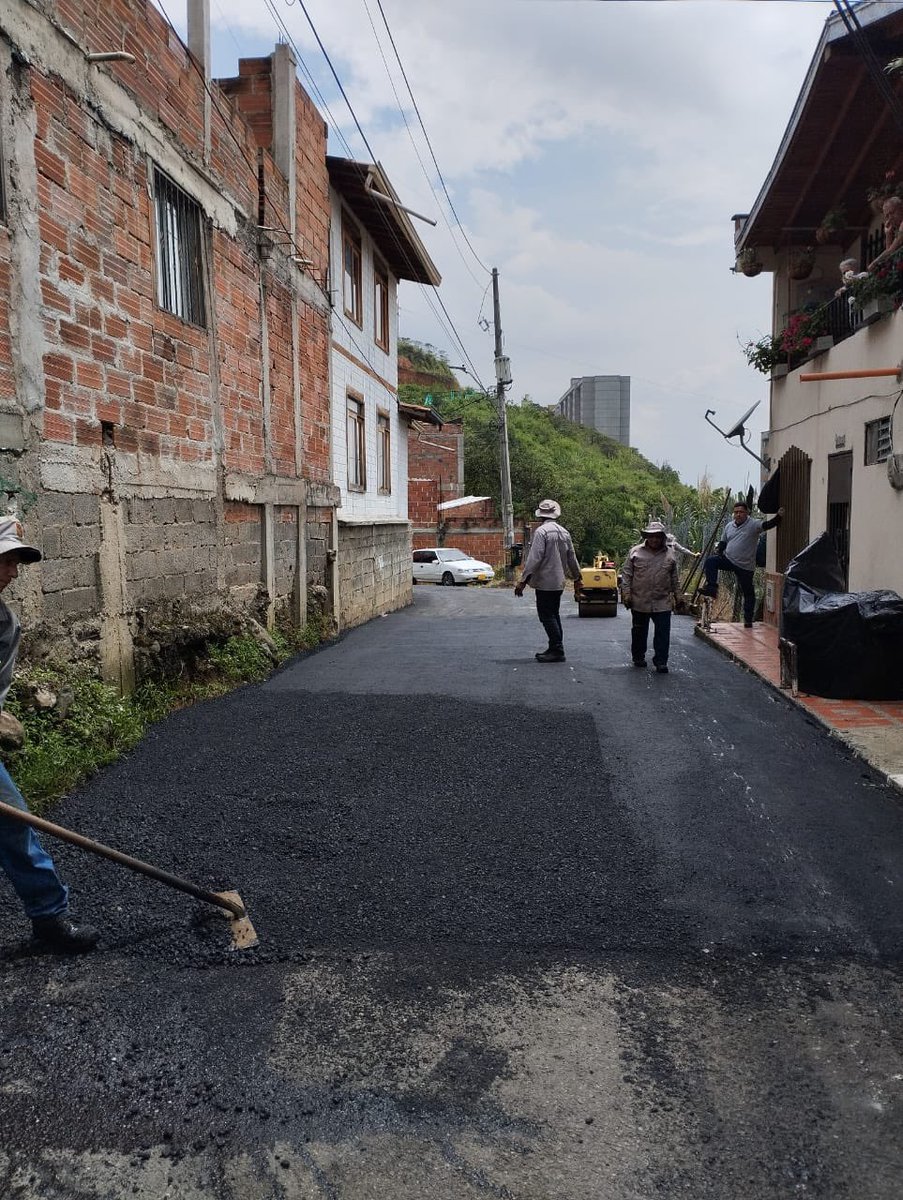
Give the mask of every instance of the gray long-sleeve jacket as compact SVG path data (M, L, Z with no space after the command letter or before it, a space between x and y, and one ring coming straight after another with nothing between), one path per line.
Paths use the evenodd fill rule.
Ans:
M678 572L674 552L666 546L657 551L649 550L643 542L631 548L622 568L622 598L625 603L630 602L634 610L643 613L668 611L671 607L672 599L678 592Z
M0 601L0 711L2 711L13 677L21 636L20 621L4 602Z
M575 554L571 537L568 531L554 520L546 520L535 532L527 557L522 569L521 582L528 582L535 590L562 591L567 577L577 580L581 578L579 563Z

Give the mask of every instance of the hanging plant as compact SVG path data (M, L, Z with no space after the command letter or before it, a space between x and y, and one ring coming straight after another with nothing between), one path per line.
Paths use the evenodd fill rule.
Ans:
M887 170L882 183L867 190L866 196L874 214L880 217L883 213L883 204L889 197L903 195L903 185L897 181L895 170Z
M847 223L845 207L841 205L828 211L823 218L814 235L817 243L821 245L834 244L845 244L847 237Z
M791 253L788 272L791 279L799 281L807 279L811 275L814 265L814 248L808 247Z
M737 256L736 269L748 277L753 277L759 274L763 268L763 263L759 260L757 250L752 247L747 247Z

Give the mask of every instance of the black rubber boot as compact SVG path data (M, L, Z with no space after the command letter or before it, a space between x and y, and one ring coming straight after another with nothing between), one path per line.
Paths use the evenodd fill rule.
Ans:
M90 926L75 924L66 914L59 914L50 917L34 918L31 922L35 939L43 945L58 951L76 954L91 951L96 945L99 939L99 931Z

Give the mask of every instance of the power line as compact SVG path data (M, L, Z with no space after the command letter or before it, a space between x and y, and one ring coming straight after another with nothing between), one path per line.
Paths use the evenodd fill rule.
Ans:
M406 86L439 179L448 202L451 211L457 222L462 235L475 260L484 272L491 274L489 268L485 265L477 254L468 237L450 195L440 168L403 64L382 5L382 0L376 0L381 15Z
M311 18L304 0L291 0L297 2L306 19L370 157L371 164L377 165L378 161L329 55ZM449 313L441 296L437 290L434 295L447 321L446 332L450 332L476 377L477 372L464 343ZM395 242L413 275L415 274L408 252L385 213L380 211L380 217L389 235ZM423 284L419 285L428 305L442 325L442 323ZM298 53L294 41L286 29L286 34L296 54Z
M440 202L413 135L407 115L401 101L393 78L386 59L367 0L363 0L364 5L386 74L393 92L398 109L401 115L410 141L421 170L434 197L452 238L453 243L466 269L476 284L480 287L480 282L473 273L459 246L452 226L448 219Z

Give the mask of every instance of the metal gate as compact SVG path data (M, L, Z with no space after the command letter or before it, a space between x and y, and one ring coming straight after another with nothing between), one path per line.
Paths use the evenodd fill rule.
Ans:
M784 512L781 524L777 527L776 546L776 570L784 572L788 563L809 541L810 486L811 460L797 447L791 446L779 460L781 482L780 499Z
M853 456L851 451L828 456L827 513L827 530L833 541L842 566L844 577L844 587L848 586L849 570L851 495L852 491Z

